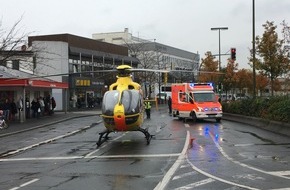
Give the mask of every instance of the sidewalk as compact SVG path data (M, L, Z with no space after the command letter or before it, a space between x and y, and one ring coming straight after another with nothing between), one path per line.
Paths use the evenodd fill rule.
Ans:
M37 128L39 128L57 123L75 118L93 116L100 115L102 110L98 109L88 109L86 110L76 111L66 112L68 113L62 112L55 112L53 115L49 116L43 116L38 119L36 118L32 118L28 119L24 122L20 123L19 121L11 121L8 128L0 130L0 138L6 136L12 135L18 133L30 130Z

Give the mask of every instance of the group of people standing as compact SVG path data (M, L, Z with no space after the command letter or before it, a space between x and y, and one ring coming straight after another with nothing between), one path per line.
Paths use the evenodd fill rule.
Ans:
M25 101L26 111L26 118L31 118L29 117L35 118L39 118L39 116L49 115L53 114L54 111L56 107L56 103L54 97L50 97L50 95L46 96L48 97L43 97L35 98L30 102L28 98L27 97Z
M16 119L15 117L17 113L24 111L27 119L32 117L33 118L38 118L41 116L54 114L53 113L56 107L56 102L53 96L51 98L49 94L47 97L43 97L35 98L30 102L28 97L25 101L24 103L22 98L21 96L17 102L16 102L12 99L6 98L5 97L4 102L0 103L0 110L2 110L2 116L7 122L12 121ZM20 116L19 114L19 118L20 120Z
M4 102L0 105L0 110L4 111L3 112L3 116L6 121L15 120L15 116L18 112L17 106L14 100L15 99L11 99L11 102L7 97Z

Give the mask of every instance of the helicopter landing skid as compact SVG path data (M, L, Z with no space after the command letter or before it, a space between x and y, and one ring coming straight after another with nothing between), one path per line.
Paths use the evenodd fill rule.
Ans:
M154 136L150 134L147 129L139 128L138 131L140 131L144 134L147 141L147 145L149 145L152 137Z
M109 136L109 132L110 133L113 131L106 130L98 134L100 135L99 138L98 142L96 143L98 147L103 143L109 139L108 134ZM102 136L106 135L105 136L105 137Z

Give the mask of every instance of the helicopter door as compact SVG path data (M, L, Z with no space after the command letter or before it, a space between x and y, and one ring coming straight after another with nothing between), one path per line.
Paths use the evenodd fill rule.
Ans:
M142 103L141 98L142 98L138 90L126 90L122 92L121 102L123 105L125 109L125 114L130 114L130 115L138 113L141 111Z
M120 93L120 92L116 90L111 90L113 91L108 91L104 94L102 106L102 113L105 115L109 116L113 116L114 112L114 108L115 106L118 102L119 97Z

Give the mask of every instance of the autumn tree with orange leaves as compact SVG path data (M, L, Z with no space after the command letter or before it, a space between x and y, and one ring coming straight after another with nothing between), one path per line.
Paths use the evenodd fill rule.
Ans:
M228 60L227 66L225 70L225 75L222 83L223 85L223 89L226 93L232 89L235 89L237 87L238 77L236 73L238 69L238 64L233 61L229 59Z
M204 73L201 71L212 72L218 72L218 61L214 59L216 58L210 53L212 52L207 52L204 59L201 59L200 71L198 79L199 82L214 82L216 85L219 81L219 75L215 73Z

